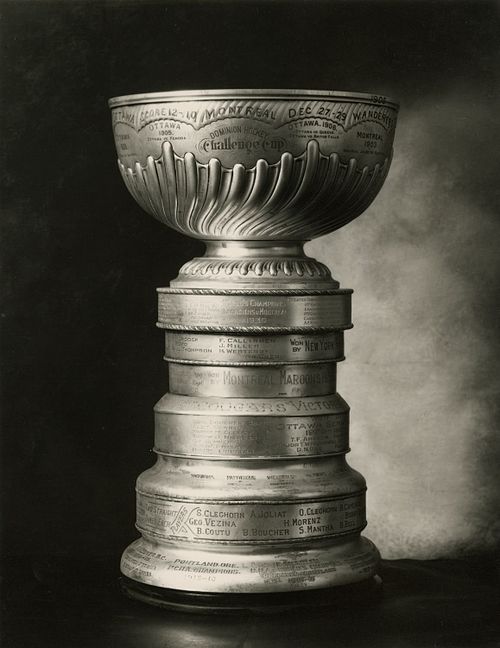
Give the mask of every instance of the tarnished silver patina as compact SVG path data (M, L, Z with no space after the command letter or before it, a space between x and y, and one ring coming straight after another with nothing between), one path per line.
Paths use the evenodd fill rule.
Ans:
M158 326L165 330L165 359L169 361L169 391L155 407L155 465L137 479L137 528L142 536L125 550L120 569L132 581L171 591L206 593L260 593L314 590L364 581L375 576L380 555L372 543L360 535L365 523L365 479L347 464L345 456L349 449L349 407L336 391L336 363L344 358L343 335L351 326L351 290L341 289L325 265L303 253L304 242L335 230L360 215L377 195L389 170L398 105L384 96L312 90L209 90L132 95L110 99L119 168L127 188L143 209L166 225L206 242L206 255L187 261L169 287L159 288Z

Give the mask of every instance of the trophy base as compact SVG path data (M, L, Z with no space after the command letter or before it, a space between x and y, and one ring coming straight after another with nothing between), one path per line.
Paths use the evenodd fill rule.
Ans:
M262 593L202 593L163 588L144 584L124 576L120 578L120 588L125 595L132 599L158 607L169 610L202 614L239 614L243 613L266 614L276 614L303 608L315 608L329 606L339 607L356 605L372 604L380 598L382 591L382 579L377 575L361 582L325 588L284 592Z
M214 546L196 544L159 542L143 537L133 542L124 552L121 562L121 574L141 586L153 587L158 592L171 591L225 596L230 595L267 595L294 592L329 590L368 581L378 573L380 556L378 551L371 541L364 537L355 534L349 536L283 546L241 545L218 544Z

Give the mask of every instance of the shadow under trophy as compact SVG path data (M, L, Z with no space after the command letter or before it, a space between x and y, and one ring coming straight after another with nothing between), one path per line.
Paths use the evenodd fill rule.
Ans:
M372 542L360 535L365 525L365 479L347 464L345 456L349 449L349 407L336 390L336 363L344 359L343 334L351 325L351 290L341 289L326 266L303 253L304 242L335 230L359 216L372 202L385 180L390 164L398 105L385 97L367 94L304 90L208 90L138 94L110 99L120 172L130 193L144 210L170 227L206 242L206 255L187 262L168 288L159 288L159 327L164 329L170 391L155 405L155 465L137 479L137 528L142 535L125 550L120 564L126 593L153 604L191 609L263 609L322 603L376 589L379 554Z

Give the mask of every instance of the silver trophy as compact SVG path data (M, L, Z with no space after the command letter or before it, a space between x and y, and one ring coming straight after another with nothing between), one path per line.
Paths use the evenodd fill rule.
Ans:
M304 254L303 245L308 240L336 230L361 214L375 198L389 171L398 105L385 97L367 94L303 90L207 90L122 96L110 100L119 168L128 190L143 209L168 226L206 242L206 255L187 262L169 288L159 288L159 327L164 329L170 389L155 407L155 465L137 479L137 528L142 535L124 551L121 566L126 590L133 596L162 605L231 605L234 601L284 600L291 595L312 595L311 600L326 600L325 593L374 582L380 556L374 544L360 535L365 525L365 479L345 462L349 446L349 408L336 389L336 363L344 359L343 331L351 327L351 290L341 289L326 266Z

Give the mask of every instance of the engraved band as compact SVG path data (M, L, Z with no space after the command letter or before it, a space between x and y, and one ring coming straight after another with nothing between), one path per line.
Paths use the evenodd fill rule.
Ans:
M230 365L259 365L335 361L344 360L344 344L342 331L333 331L321 334L312 334L308 335L296 334L261 336L227 335L219 335L166 330L165 335L166 360L186 363L229 366Z
M174 583L177 589L192 590L194 580L198 591L215 592L239 592L250 581L254 592L301 590L307 587L322 588L364 580L376 573L380 557L377 550L368 539L351 534L334 538L319 539L301 544L280 545L275 549L267 545L236 545L218 543L210 545L209 551L202 551L200 546L145 538L141 538L128 547L122 559L121 568L125 574L136 580L161 587L165 581Z
M349 450L349 406L338 394L319 399L313 397L297 399L203 399L167 394L155 407L155 450L160 453L183 456L225 459L252 458L258 459L314 456L344 453Z
M176 330L190 330L260 332L319 331L351 328L351 290L315 292L299 291L250 292L236 291L183 290L162 288L157 290L159 294L158 317L158 327Z
M199 499L224 500L230 498L251 500L300 499L325 499L360 492L366 488L366 482L360 474L351 468L343 454L298 459L294 457L277 461L256 461L255 459L214 461L210 459L195 459L160 455L155 465L141 474L136 482L138 490L170 499L187 499L195 501Z
M336 364L328 361L327 363L257 367L224 367L169 363L169 388L172 393L193 396L255 397L310 396L331 394L336 392Z
M138 530L166 540L175 540L229 542L275 543L306 540L328 536L337 536L362 530L366 524L365 513L365 492L318 501L278 502L255 501L251 502L180 501L168 499L137 490L137 525Z

